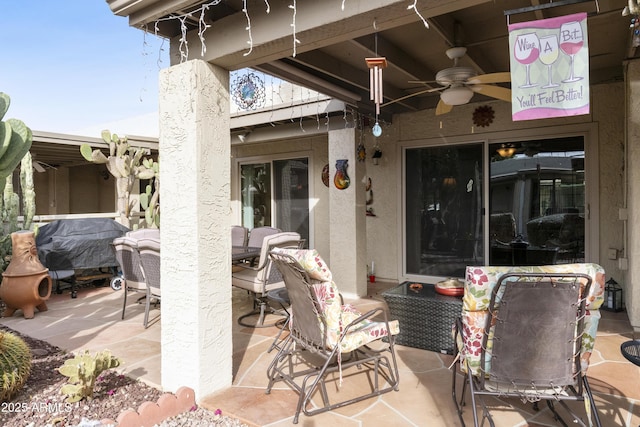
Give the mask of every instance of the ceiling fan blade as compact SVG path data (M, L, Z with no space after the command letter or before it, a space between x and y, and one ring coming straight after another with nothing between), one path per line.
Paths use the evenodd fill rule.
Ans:
M444 89L444 87L442 88L430 88L412 93L408 95L389 101L385 103L381 104L381 108L403 100L419 95Z
M46 171L45 169L40 162L33 160L32 161L32 166L37 172L42 173Z
M477 84L479 85L469 85L468 87L475 92L484 95L491 97L509 102L512 100L511 95L511 89L493 85Z
M437 103L436 110L436 115L440 115L448 113L452 110L453 106L445 103L441 100Z
M423 80L409 80L408 83L413 84L422 84L424 85L436 83L438 82L435 80L431 80L427 81Z
M466 83L475 84L498 83L511 82L510 72L499 72L495 73L484 74L469 78Z

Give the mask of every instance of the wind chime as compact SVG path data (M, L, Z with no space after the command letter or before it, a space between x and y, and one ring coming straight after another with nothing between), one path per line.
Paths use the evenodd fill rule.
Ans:
M374 101L376 108L376 122L372 129L373 135L378 137L382 134L382 130L377 119L380 113L380 105L383 101L383 94L382 71L387 65L387 61L385 57L374 57L372 58L365 58L365 60L370 72L370 100Z

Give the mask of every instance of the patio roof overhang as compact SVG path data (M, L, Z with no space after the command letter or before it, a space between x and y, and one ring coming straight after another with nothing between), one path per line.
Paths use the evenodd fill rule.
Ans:
M404 0L330 0L298 3L296 13L296 53L294 57L291 0L250 0L246 2L252 31L250 35L242 0L209 1L195 0L106 0L114 14L128 17L130 25L174 40L172 51L172 64L180 61L179 39L184 28L188 31L189 59L198 58L230 70L251 67L338 99L356 108L363 114L373 114L374 105L369 99L369 74L364 58L375 56L386 56L388 65L383 74L385 103L428 88L438 88L438 83L412 84L412 80L433 81L437 72L454 65L444 52L452 46L464 46L468 51L458 65L473 68L478 74L509 71L508 27L505 11L525 10L509 16L510 22L528 21L579 12L588 12L591 84L622 80L624 60L637 57L637 50L632 41L633 30L630 26L630 17L621 15L627 0L572 0L556 1L554 7L541 8L540 0L423 0L419 2ZM383 107L382 118L390 121L393 114L434 108L439 98L437 91L424 93ZM206 52L200 56L201 39L197 36L200 19L209 26L203 36ZM485 102L492 99L475 93L471 102ZM422 18L429 22L427 29Z

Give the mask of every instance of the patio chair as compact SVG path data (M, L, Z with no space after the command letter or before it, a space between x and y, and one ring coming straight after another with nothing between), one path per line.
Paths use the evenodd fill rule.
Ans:
M248 228L238 225L234 225L231 229L232 241L232 246L247 246L248 236Z
M120 267L122 275L120 288L123 290L123 305L121 318L124 319L127 302L127 297L130 292L142 293L146 295L146 282L141 267L137 244L138 240L127 236L123 236L113 240L112 244L115 254L116 259ZM138 301L144 298L143 295Z
M594 331L588 329L587 315L589 303L597 311L598 298L594 298L594 291L601 285L593 283L593 275L583 273L510 272L494 274L498 282L492 282L491 275L469 273L477 267L468 267L464 307L469 308L479 299L485 301L487 310L463 312L463 316L457 322L455 330L458 344L461 370L466 373L460 397L456 386L457 373L454 369L452 391L461 424L465 425L462 415L466 387L470 392L474 426L479 426L479 418L488 420L491 427L495 424L483 397L517 398L524 402L533 402L535 411L539 401L544 400L555 419L566 425L553 404L558 403L569 413L575 423L582 426L601 425L597 410L586 375L588 356L583 353L586 347L592 348ZM587 423L567 405L566 401L583 401ZM482 414L478 414L477 404L481 406ZM545 267L531 267L540 270Z
M261 227L257 227L252 229L249 233L248 237L247 246L252 247L262 247L263 239L267 236L278 233L283 232L278 228L271 227L265 226Z
M148 323L151 300L160 301L161 297L160 280L160 269L161 265L160 254L160 241L155 239L140 239L138 242L138 248L140 260L146 283L146 300L144 322L144 327L148 328Z
M262 247L262 243L265 237L271 235L282 232L282 230L273 227L265 226L253 228L252 230L248 231L248 235L246 239L246 247L260 248ZM258 259L256 258L247 258L238 264L248 264L254 267ZM234 266L233 270L235 271L238 269Z
M265 236L261 243L261 250L257 265L241 264L235 266L236 268L232 272L232 285L248 291L253 296L253 309L248 313L241 315L238 319L238 323L243 326L250 327L267 327L275 324L265 324L264 320L268 311L272 311L268 302L268 292L271 290L284 287L284 283L278 270L273 268L268 254L272 249L277 247L290 248L297 248L301 246L303 241L298 233L294 232L281 232ZM254 324L246 322L245 319L253 316L258 316L257 322Z
M325 263L315 250L274 249L270 253L271 260L282 274L291 304L290 312L289 333L267 370L269 381L266 391L268 395L276 382L283 381L299 394L299 398L293 420L294 425L298 423L300 412L310 416L348 405L398 389L399 377L394 346L394 337L399 331L398 321L388 321L384 310L380 308L362 314L350 305L343 305L339 292ZM342 386L342 380L355 381L359 375L364 375L370 388L354 397L352 392L347 399L338 392L330 398L327 383L338 382L336 389ZM312 402L319 392L322 402Z

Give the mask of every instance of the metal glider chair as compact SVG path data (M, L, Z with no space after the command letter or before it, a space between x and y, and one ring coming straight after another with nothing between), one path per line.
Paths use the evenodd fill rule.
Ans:
M289 334L279 346L279 350L267 370L269 381L266 391L268 395L275 383L283 381L300 395L292 423L297 424L301 412L308 416L332 410L398 389L399 378L394 347L394 337L399 331L398 321L387 321L385 310L377 309L361 314L351 306L343 304L330 272L316 250L273 249L270 253L272 261L282 274L291 304L290 313ZM339 388L343 380L348 381L357 375L366 375L370 386L355 398L352 392L347 399L341 396ZM326 385L331 384L331 397Z
M490 297L487 312L463 312L463 319L459 319L455 330L460 351L462 372L466 372L461 397L457 397L455 368L453 375L453 397L462 425L465 425L462 415L466 387L469 387L475 427L479 425L478 409L482 409L481 422L488 420L491 426L496 426L483 397L517 398L524 402L533 402L535 411L539 401L544 400L556 421L568 426L556 410L555 404L559 403L569 414L576 425L584 426L601 425L585 371L586 367L581 364L583 341L591 338L585 331L585 320L592 282L592 276L581 273L508 273L501 275L493 289L486 294ZM568 400L584 402L586 416L580 417L566 404ZM466 279L469 283L469 269Z

